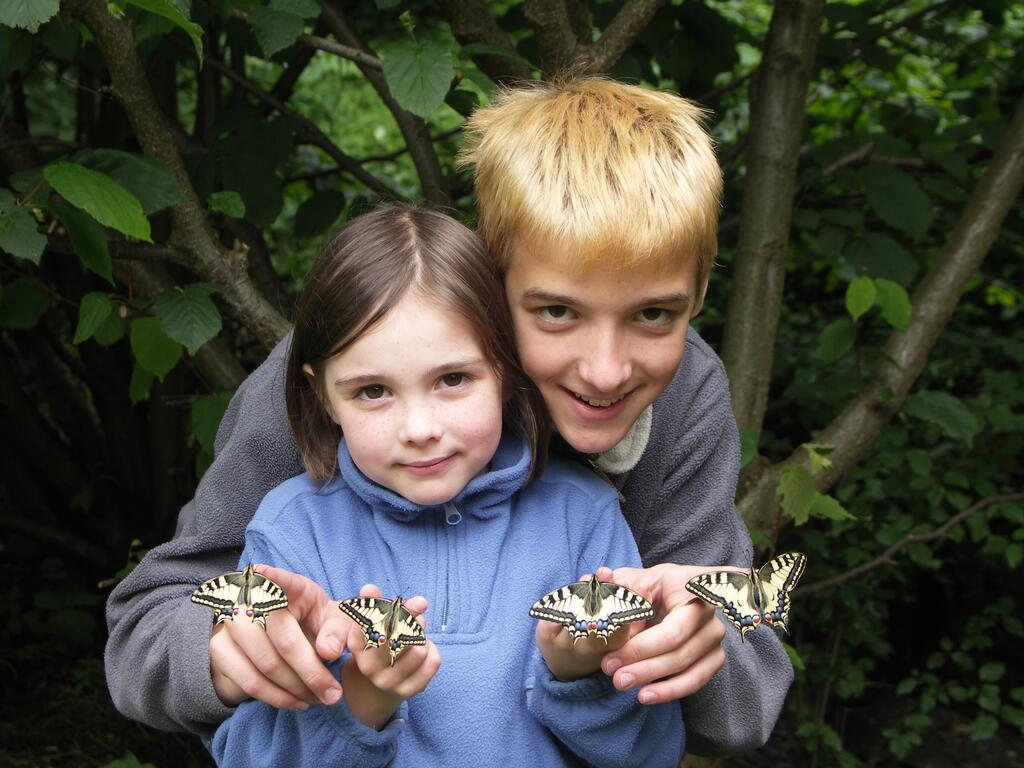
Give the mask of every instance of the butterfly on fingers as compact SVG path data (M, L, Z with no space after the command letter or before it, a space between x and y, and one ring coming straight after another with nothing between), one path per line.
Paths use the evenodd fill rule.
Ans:
M390 654L390 664L393 666L397 657L410 645L424 645L426 641L423 629L410 612L404 607L402 595L393 600L381 598L359 597L341 601L339 608L359 625L363 632L367 648L386 647Z
M269 578L254 571L250 562L243 571L229 572L204 582L192 592L191 601L212 608L214 612L214 624L219 624L225 621L233 621L243 605L247 607L245 614L255 623L266 629L266 614L287 607L288 599L283 590Z
M654 615L654 609L646 599L622 586L612 583L600 583L595 573L590 580L567 584L545 595L535 602L529 612L529 616L563 625L572 636L574 645L582 638L599 636L607 643L608 636L620 627L632 622L649 618Z
M748 573L733 571L719 571L706 573L690 579L686 586L689 591L705 601L721 609L724 616L740 630L742 638L762 624L780 628L786 633L791 600L791 593L804 571L806 564L806 556L800 553L785 553L774 558L757 570L752 567Z

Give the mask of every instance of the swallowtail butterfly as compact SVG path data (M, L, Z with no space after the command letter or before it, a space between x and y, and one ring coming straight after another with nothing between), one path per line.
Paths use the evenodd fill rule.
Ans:
M641 596L617 584L599 582L595 574L588 582L576 582L565 585L545 595L535 602L529 612L530 616L564 625L573 638L574 645L579 639L595 635L605 640L619 627L632 622L649 618L655 614L650 603Z
M359 624L364 634L367 648L387 647L391 657L390 662L393 666L396 658L410 645L424 645L426 642L423 629L408 610L403 605L403 598L399 596L393 600L378 598L352 598L341 602L338 608Z
M191 598L192 602L212 608L214 612L214 624L219 624L225 621L233 621L243 604L248 607L245 613L255 623L266 629L266 614L287 607L288 603L287 597L283 590L272 580L255 572L250 562L243 571L230 572L206 581L193 591Z

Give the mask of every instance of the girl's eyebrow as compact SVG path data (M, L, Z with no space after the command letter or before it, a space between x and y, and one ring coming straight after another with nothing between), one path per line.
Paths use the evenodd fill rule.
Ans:
M487 360L482 357L470 357L447 361L433 367L426 372L426 377L431 378L445 372L478 366L487 364ZM388 382L388 375L381 373L370 372L348 376L343 376L335 380L333 386L338 387L356 386L377 383Z

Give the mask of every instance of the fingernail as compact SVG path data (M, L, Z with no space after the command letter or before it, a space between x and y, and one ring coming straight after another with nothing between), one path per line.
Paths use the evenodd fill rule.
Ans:
M338 688L330 688L325 692L324 699L325 703L330 706L336 704L341 699L342 691Z
M655 693L648 691L644 691L639 694L638 699L641 704L650 704L654 703L655 699Z
M301 712L307 710L309 705L306 703L302 701L290 708L294 711Z
M341 650L341 642L335 637L331 636L326 638L325 645L330 653L336 655L340 654Z
M621 659L616 658L612 658L605 661L605 671L609 676L613 675L615 671L619 669L622 665Z
M625 673L619 677L618 687L621 689L625 689L630 688L634 685L635 681L634 675L629 673Z

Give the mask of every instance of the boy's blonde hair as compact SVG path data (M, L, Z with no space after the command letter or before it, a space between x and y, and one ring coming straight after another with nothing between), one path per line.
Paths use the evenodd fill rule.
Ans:
M531 242L556 243L569 247L569 255L581 268L600 260L623 269L647 262L682 263L696 255L698 291L702 289L717 252L717 225L723 181L711 139L703 125L706 112L694 103L674 95L593 77L542 83L532 83L501 90L488 107L477 110L467 122L467 143L460 155L461 164L473 166L479 211L478 231L503 269L507 266L516 238Z

